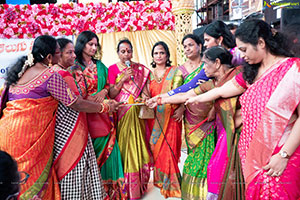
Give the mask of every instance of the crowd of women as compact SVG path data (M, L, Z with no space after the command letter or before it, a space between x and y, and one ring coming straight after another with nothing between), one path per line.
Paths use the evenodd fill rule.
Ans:
M120 61L107 68L97 57L102 53L97 35L90 31L83 31L76 40L75 47L71 40L43 35L36 38L31 52L17 61L10 69L6 77L6 81L1 93L0 132L0 149L13 157L21 174L26 174L26 184L21 177L6 178L0 181L8 185L21 182L20 187L11 187L0 195L1 199L9 199L17 197L21 199L141 199L147 190L151 170L153 170L153 184L159 188L162 196L186 199L300 199L300 110L299 106L300 98L300 59L293 56L293 52L288 48L282 34L274 30L263 20L250 19L243 22L233 35L222 21L215 21L207 26L202 37L190 34L181 39L187 61L179 67L172 65L169 48L165 42L159 41L153 45L151 54L154 61L148 67L132 61L133 47L130 41L125 38L119 41L116 49ZM178 165L182 143L182 129L188 150L188 155L181 175Z

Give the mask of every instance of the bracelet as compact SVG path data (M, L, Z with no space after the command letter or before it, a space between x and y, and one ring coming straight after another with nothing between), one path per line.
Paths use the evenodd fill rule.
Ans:
M110 112L110 105L108 104L106 104L108 108L107 112Z
M158 105L162 105L162 97L158 97L157 99L157 103Z
M109 105L105 103L103 103L104 107L104 108L103 112L107 113L109 110Z
M104 103L100 103L101 107L100 111L98 112L101 113L103 112L105 108Z

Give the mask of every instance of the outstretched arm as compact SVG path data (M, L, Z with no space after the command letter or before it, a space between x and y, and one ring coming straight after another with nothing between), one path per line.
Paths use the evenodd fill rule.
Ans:
M203 102L207 102L215 100L219 98L227 98L235 96L242 94L245 90L244 88L240 87L235 84L233 79L224 84L223 86L215 88L205 93L188 99L185 104L192 103Z
M181 93L171 96L165 96L160 95L150 99L147 101L147 105L151 108L153 108L157 106L159 102L159 104L177 104L184 103L188 98L196 96L196 92L195 94L194 90L189 90L189 91L185 93ZM161 98L161 100L157 99L160 98Z

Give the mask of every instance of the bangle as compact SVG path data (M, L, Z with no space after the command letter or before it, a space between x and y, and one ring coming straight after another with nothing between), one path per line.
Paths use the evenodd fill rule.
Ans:
M100 103L101 107L100 111L98 112L101 113L103 112L105 108L104 103Z
M158 105L162 105L162 97L158 97L157 99L157 103Z

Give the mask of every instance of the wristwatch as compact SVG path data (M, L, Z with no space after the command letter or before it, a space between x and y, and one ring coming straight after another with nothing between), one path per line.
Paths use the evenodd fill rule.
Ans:
M279 155L283 158L289 159L290 157L286 151L282 150L279 152Z

